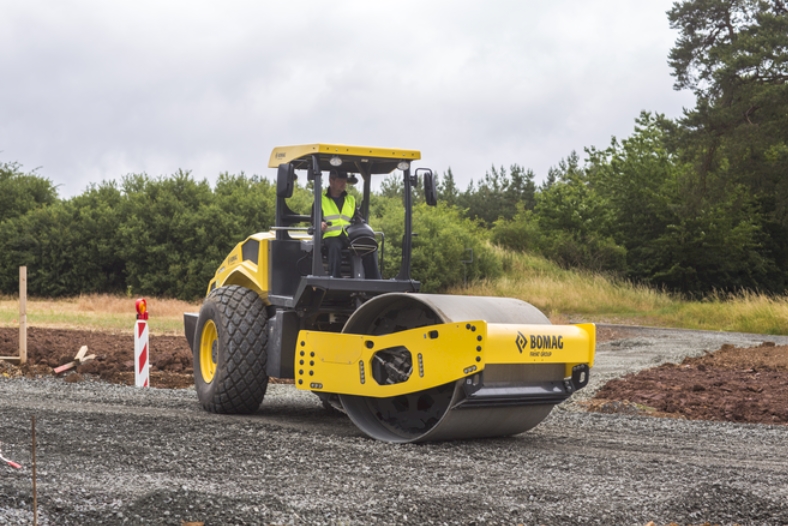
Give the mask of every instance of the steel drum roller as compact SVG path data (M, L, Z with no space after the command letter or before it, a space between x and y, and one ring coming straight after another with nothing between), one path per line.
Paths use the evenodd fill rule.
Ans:
M466 391L463 387L466 378L438 387L406 395L387 398L379 398L349 395L338 395L342 405L350 418L360 429L373 438L396 443L504 436L517 434L531 429L547 417L555 403L531 403L527 404L489 403L481 406L468 404ZM430 325L483 319L489 323L506 324L550 324L548 318L532 305L518 299L464 296L409 294L394 293L376 297L366 303L351 316L343 329L343 333L379 336ZM484 387L503 389L527 386L534 383L562 382L565 375L564 364L511 364L507 365L488 365L484 372Z

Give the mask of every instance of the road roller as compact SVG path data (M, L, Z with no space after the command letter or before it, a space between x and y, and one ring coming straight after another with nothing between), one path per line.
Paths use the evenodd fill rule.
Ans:
M238 243L216 271L199 312L184 314L185 333L193 352L197 398L207 411L224 414L256 413L263 402L270 378L291 379L296 389L314 392L328 410L341 411L367 436L387 442L399 443L509 436L528 431L547 417L551 410L587 384L595 353L595 328L593 324L554 325L535 307L519 299L419 293L420 283L411 277L413 190L421 183L427 205L437 204L436 178L430 169L412 167L421 157L420 151L323 143L273 148L268 167L277 169L275 225ZM324 177L333 170L344 170L350 184L359 185L360 203L344 235L341 277L330 276L323 239L321 206L313 206L309 216L294 212L288 204L299 173L311 183L315 203L321 203ZM372 178L399 170L403 180L404 233L401 240L402 254L396 277L366 276L364 257L380 254L374 261L382 266L386 237L368 225Z

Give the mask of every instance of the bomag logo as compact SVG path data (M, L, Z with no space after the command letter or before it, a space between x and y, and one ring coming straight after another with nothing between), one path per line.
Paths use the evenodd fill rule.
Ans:
M521 354L528 348L530 342L530 348L538 350L545 349L563 349L563 336L549 335L531 335L528 337L518 331L515 341L518 350Z
M517 346L519 352L522 354L524 350L527 346L528 345L528 341L526 337L519 331L518 330L517 336L515 342Z
M533 349L563 349L563 336L549 335L530 335L530 347Z

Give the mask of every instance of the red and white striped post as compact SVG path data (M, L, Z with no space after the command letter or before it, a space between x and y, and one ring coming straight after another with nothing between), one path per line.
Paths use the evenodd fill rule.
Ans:
M135 382L135 387L149 387L149 340L147 302L143 297L136 301L137 319L135 327L135 352L134 356Z

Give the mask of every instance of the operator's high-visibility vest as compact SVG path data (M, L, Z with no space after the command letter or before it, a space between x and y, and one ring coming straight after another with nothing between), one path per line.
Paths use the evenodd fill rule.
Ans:
M351 223L352 218L355 213L355 201L354 197L350 195L346 195L341 212L339 211L334 199L323 193L322 200L323 222L331 223L323 234L323 238L335 237L339 236L344 231L346 235L346 229Z

